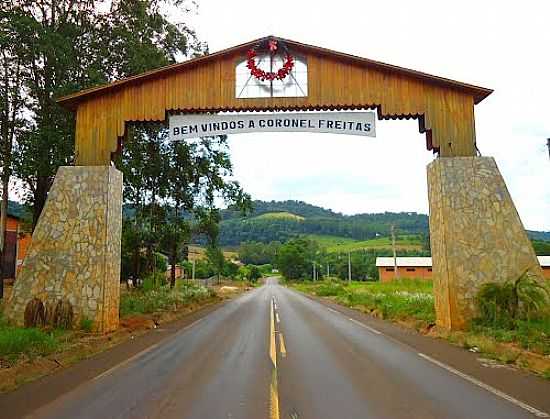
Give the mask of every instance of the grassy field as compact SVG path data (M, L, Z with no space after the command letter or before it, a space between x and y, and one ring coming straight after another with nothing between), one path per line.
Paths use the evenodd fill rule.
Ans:
M388 237L383 237L362 241L360 241L349 238L325 235L307 235L306 237L317 242L330 253L349 252L366 249L386 249L391 248L391 239ZM419 238L416 236L410 235L412 236L401 236L396 239L396 250L422 250L422 244Z
M434 301L431 281L425 281L407 280L405 281L395 281L390 283L370 282L353 282L349 284L339 281L331 281L296 283L292 285L297 290L323 297L332 297L337 302L346 306L360 309L385 319L396 320L414 319L425 325L435 323Z
M303 221L304 217L288 212L272 212L270 213L265 213L260 215L256 217L253 218L255 219L289 219L299 221Z
M198 260L202 260L206 259L206 249L198 245L188 245L189 251L189 261ZM235 251L223 250L224 257L228 260L233 260L238 259L238 253Z
M214 298L216 294L213 290L200 286L192 285L188 285L184 283L178 283L177 289L172 290L167 286L148 291L138 290L132 290L121 295L120 304L120 313L121 317L139 314L148 314L166 310L176 310L181 307L192 303L201 302Z

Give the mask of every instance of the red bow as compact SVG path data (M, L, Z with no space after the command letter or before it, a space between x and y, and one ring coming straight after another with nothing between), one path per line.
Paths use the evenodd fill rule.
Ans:
M277 50L278 46L277 44L277 40L269 40L268 45L268 47L271 53L273 53Z

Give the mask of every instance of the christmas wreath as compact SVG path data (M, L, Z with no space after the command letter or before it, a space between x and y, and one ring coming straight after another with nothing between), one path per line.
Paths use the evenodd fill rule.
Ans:
M257 48L250 49L247 54L247 66L250 70L251 75L257 79L263 81L284 80L290 73L294 66L294 57L290 54L288 52L284 46L281 48L278 41L273 39L267 41L267 46L261 45ZM285 49L285 58L282 67L275 71L271 71L267 72L258 67L256 63L256 58L258 54L257 49L263 48L268 50L272 57L281 49Z

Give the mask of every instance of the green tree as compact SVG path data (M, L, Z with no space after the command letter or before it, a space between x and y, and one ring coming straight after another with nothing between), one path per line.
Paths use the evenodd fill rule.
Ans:
M0 0L1 22L10 22L13 34L13 44L18 46L15 53L23 68L29 71L20 77L28 100L24 114L30 126L29 130L17 138L13 170L27 188L27 200L33 205L33 229L36 224L57 168L61 165L71 164L73 160L74 130L75 122L74 115L56 104L56 98L88 87L125 77L175 62L177 58L186 57L207 52L206 47L198 41L194 33L187 25L171 23L166 13L171 6L177 6L182 10L188 10L186 0L151 0L131 1L113 0L108 11L104 10L105 2L88 0Z
M239 265L231 261L225 261L223 275L229 278L235 279L238 275L239 271Z
M18 56L19 48L17 40L17 25L14 20L15 16L2 9L0 13L0 170L0 176L2 193L0 207L0 260L2 260L5 249L5 233L6 229L9 197L9 187L13 169L13 157L15 138L23 132L26 126L23 113L24 106L28 105L22 82L27 70L21 65L22 59ZM3 298L3 278L2 265L0 262L0 299Z
M315 260L315 256L318 250L318 246L315 242L302 238L296 238L284 244L279 248L279 252L277 260L277 265L281 273L288 279L306 279L311 277L312 265Z
M218 280L218 285L220 282L221 274L223 273L225 265L225 259L222 251L220 247L214 244L210 244L206 249L206 253L207 259L213 268Z
M250 265L249 277L250 281L255 283L256 282L262 277L262 274L258 266L254 265Z
M178 217L176 212L170 219L170 220L161 227L161 248L166 252L171 269L170 276L170 287L174 289L176 278L176 264L185 258L184 256L186 248L185 244L190 242L191 232L189 223Z

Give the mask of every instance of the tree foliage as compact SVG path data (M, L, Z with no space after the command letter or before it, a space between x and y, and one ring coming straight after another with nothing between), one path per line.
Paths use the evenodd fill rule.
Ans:
M71 164L74 159L74 115L57 105L56 98L79 90L173 63L182 58L206 53L208 48L197 39L193 30L183 23L171 22L166 13L170 6L189 11L195 3L179 0L150 0L130 1L114 0L110 2L87 0L0 0L0 42L3 54L23 69L18 78L20 82L19 91L10 101L24 100L23 112L26 128L16 135L13 163L15 174L25 187L27 200L33 206L33 228L37 221L58 166Z
M319 250L317 243L303 238L295 238L280 246L277 259L277 265L281 273L288 279L299 280L307 279L312 277L313 263L317 261L316 257Z
M133 210L127 213L122 235L136 236L136 240L123 240L123 253L132 255L138 261L136 254L145 253L148 259L155 252L160 251L167 255L171 270L171 285L175 285L175 265L187 259L187 247L193 236L201 235L207 243L207 256L213 272L219 275L223 274L225 261L218 242L220 213L216 206L223 202L245 210L249 205L250 199L237 182L231 180L232 169L226 137L207 137L175 143L167 141L167 130L163 127L150 124L135 124L130 131L129 140L117 162L125 177L124 200ZM129 275L136 276L142 275L136 262L131 270L123 272L123 276Z
M252 203L254 210L249 216L244 218L236 211L231 209L222 211L222 222L220 228L220 243L225 246L230 245L238 245L243 242L257 242L268 243L274 241L284 242L300 234L313 234L330 235L361 240L371 239L380 236L389 236L391 225L395 225L403 234L424 235L424 243L427 239L428 233L428 219L426 215L412 212L368 214L361 214L349 216L299 201L255 201ZM276 212L288 212L304 218L302 219L290 217L284 218L258 216Z

